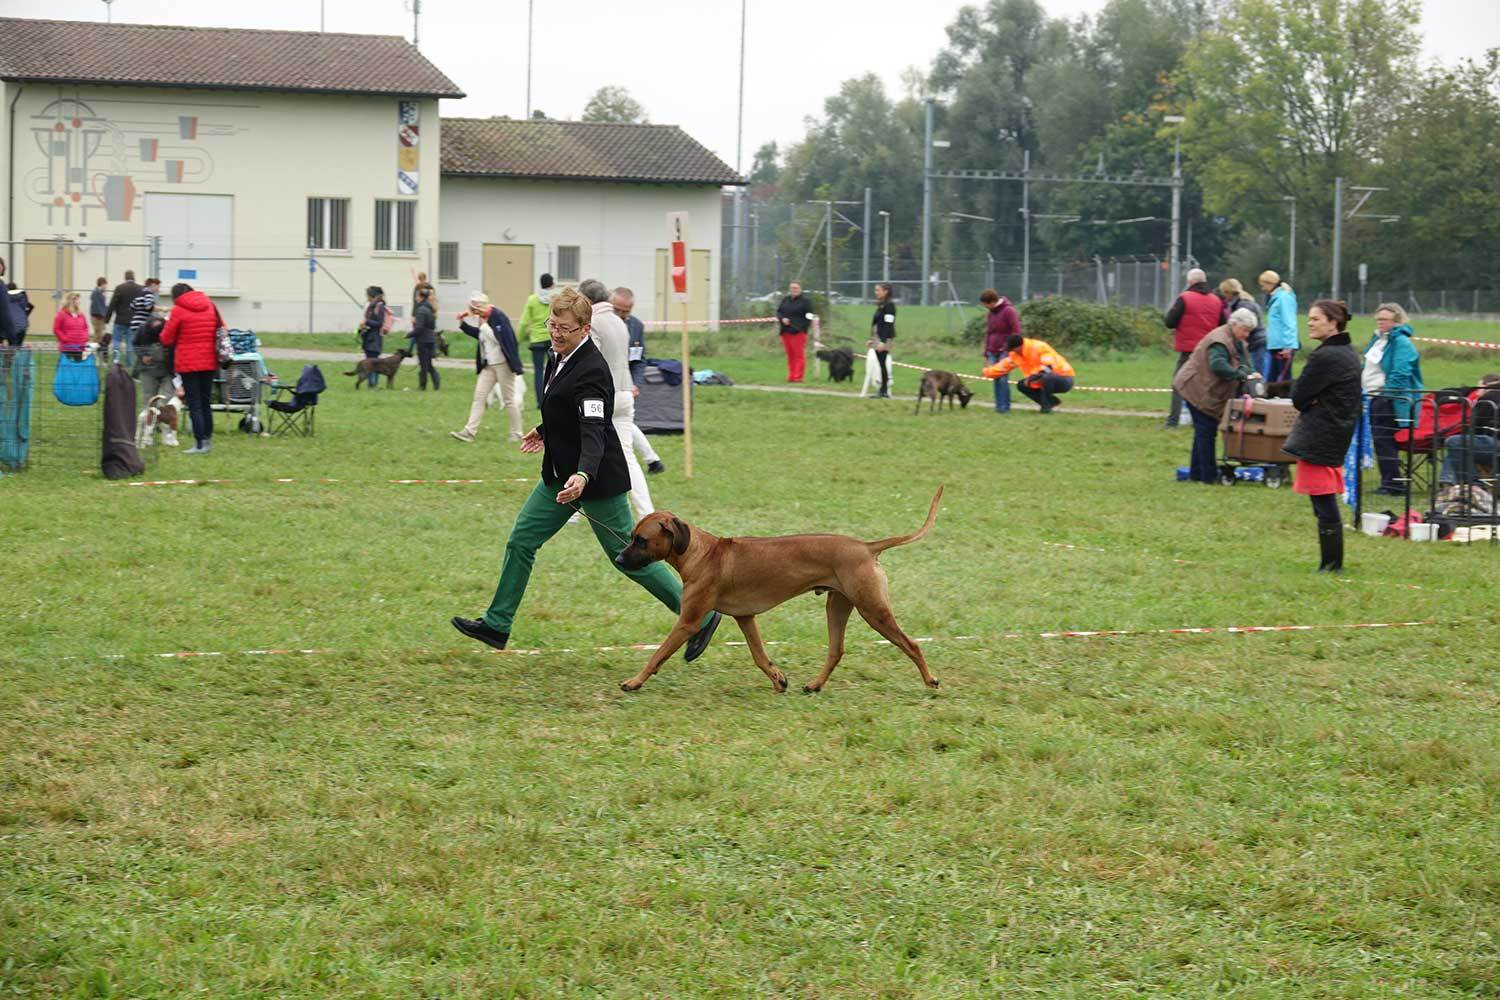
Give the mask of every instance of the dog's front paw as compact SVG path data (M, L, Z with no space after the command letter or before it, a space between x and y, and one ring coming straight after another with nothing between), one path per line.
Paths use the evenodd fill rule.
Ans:
M812 686L811 684L806 684L802 689L804 694L816 694L819 692L820 688Z
M633 678L620 683L620 690L627 692L634 692L639 690L643 683L638 680Z
M937 678L933 677L927 685L929 688L936 689L940 687L940 683Z
M773 686L774 692L778 694L783 693L788 689L789 681L785 674L779 672L773 679Z

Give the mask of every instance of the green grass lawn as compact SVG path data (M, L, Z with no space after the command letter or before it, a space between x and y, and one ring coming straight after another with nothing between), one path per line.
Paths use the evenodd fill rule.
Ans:
M721 535L840 531L871 539L916 529L939 482L947 491L932 535L882 556L899 620L925 647L941 690L924 690L912 665L856 620L849 653L822 695L773 695L729 623L700 662L673 661L637 696L617 690L648 654L615 647L664 637L671 616L607 565L586 528L566 527L540 556L513 640L534 655L492 655L464 642L446 623L488 602L508 526L538 463L500 443L494 414L472 446L446 436L467 410L472 374L446 371L443 393L425 393L355 391L334 377L311 440L248 438L223 426L209 457L162 456L151 478L228 478L220 485L135 487L46 470L1 478L10 607L0 634L0 987L18 995L169 997L647 996L926 997L1022 996L1467 997L1500 995L1500 682L1494 654L1497 549L1349 537L1345 579L1316 576L1316 536L1306 500L1285 490L1176 484L1188 436L1105 415L963 412L916 419L905 405L709 388L698 390L693 479L684 478L681 438L657 439L669 472L650 481L658 505ZM760 629L796 688L818 670L826 641L821 600L807 595L763 616ZM1042 639L1050 630L1415 622L1422 628ZM474 485L390 485L391 478L484 478ZM314 654L252 655L271 648L328 650Z

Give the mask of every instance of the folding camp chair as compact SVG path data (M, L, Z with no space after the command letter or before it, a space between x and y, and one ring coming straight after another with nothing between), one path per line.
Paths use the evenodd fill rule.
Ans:
M306 365L303 369L294 387L278 382L271 382L272 399L268 403L270 414L270 435L275 436L293 436L312 437L315 432L315 413L320 393L327 388L324 377L317 365ZM290 398L283 399L283 393Z

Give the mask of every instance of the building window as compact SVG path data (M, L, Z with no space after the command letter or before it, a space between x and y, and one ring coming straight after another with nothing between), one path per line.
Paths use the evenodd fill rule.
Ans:
M348 250L347 223L349 200L333 198L309 198L307 204L307 246L311 249Z
M459 281L459 257L458 250L459 246L457 242L439 242L438 277L439 281Z
M378 251L415 252L415 222L416 202L408 200L375 200L374 250Z
M564 282L575 282L579 281L580 263L580 246L559 246L556 280Z

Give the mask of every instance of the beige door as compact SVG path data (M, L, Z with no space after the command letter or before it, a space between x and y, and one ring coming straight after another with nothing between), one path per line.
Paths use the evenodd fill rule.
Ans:
M482 288L494 303L516 324L538 276L534 272L534 249L533 245L484 244L482 250Z
M20 286L27 290L29 301L35 306L28 323L29 336L51 332L53 319L61 307L63 295L73 288L74 246L68 242L61 243L61 253L57 241L27 241L25 245L25 265ZM88 303L86 293L79 301L86 314Z
M689 322L701 326L708 321L712 287L711 250L690 249L688 278L690 283L690 301L686 304ZM655 303L657 319L681 322L683 306L675 302L670 293L670 282L667 249L658 249L656 255Z

